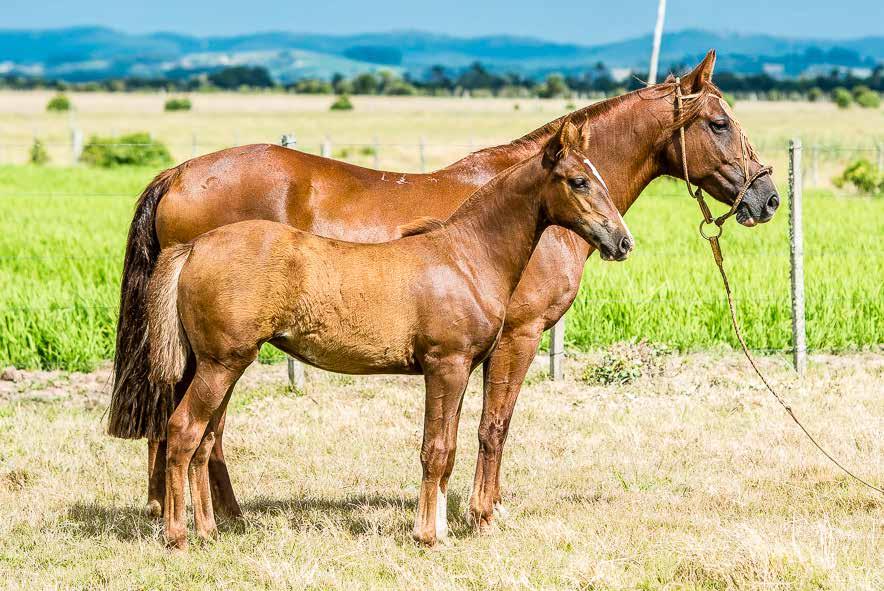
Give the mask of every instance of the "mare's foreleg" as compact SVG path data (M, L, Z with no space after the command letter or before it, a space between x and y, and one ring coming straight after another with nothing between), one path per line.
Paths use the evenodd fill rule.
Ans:
M525 376L535 356L544 326L537 322L513 328L505 326L496 349L484 365L483 406L478 433L479 447L473 490L470 501L469 514L470 520L482 530L491 524L495 510L502 511L500 504L499 476L503 447L505 443L515 405Z

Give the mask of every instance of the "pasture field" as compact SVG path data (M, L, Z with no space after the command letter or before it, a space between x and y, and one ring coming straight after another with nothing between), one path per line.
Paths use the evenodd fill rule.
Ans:
M280 384L285 366L253 365L234 394L224 441L234 485L244 509L243 521L220 523L220 537L210 542L192 541L189 554L175 554L163 549L160 524L143 514L145 463L143 442L112 439L105 435L101 417L107 402L107 367L92 375L32 372L20 383L0 382L0 575L4 588L186 589L541 589L875 591L884 588L884 500L844 477L812 448L760 385L737 353L701 353L658 357L653 371L628 386L590 386L577 379L586 365L599 363L599 355L571 356L564 382L547 382L544 369L532 369L518 405L503 463L504 502L510 514L487 535L475 533L463 517L471 490L481 398L477 375L466 395L449 498L451 540L431 550L420 548L410 540L420 474L419 451L424 394L421 378L352 378L310 371L306 395L288 394ZM762 365L808 423L844 461L877 484L884 480L881 402L884 356L865 353L812 356L807 380L800 385L783 357L764 357Z
M251 141L277 142L283 132L296 131L301 148L316 152L323 137L334 138L333 155L371 166L376 136L379 165L390 169L419 170L418 138L426 137L425 156L427 168L445 165L477 147L508 141L565 112L566 100L545 100L354 97L355 112L328 113L329 97L223 94L194 96L193 113L162 113L162 94L72 94L77 111L63 116L42 111L51 93L0 92L0 164L0 211L0 365L87 370L111 356L124 243L134 201L156 170L136 169L101 170L69 165L69 127L100 134L145 130L169 145L176 160L189 158L195 134L198 152ZM706 243L696 234L699 212L678 183L662 180L649 187L626 217L638 243L636 253L624 264L602 263L595 255L585 271L583 289L568 317L568 346L586 349L625 339L642 338L689 350L724 344L734 345L720 283ZM806 190L805 229L808 333L810 348L829 352L878 346L884 333L882 283L884 201L823 187ZM789 346L789 311L787 213L784 206L772 223L752 229L728 224L723 243L749 345L765 351ZM874 141L884 137L884 111L837 110L829 104L738 103L736 111L766 160L774 163L780 188L785 194L785 142L790 135L803 135L805 143L842 144L862 151L839 151L833 161L820 152L820 175L824 181L850 156L873 153ZM33 135L45 140L56 166L40 167L20 165Z

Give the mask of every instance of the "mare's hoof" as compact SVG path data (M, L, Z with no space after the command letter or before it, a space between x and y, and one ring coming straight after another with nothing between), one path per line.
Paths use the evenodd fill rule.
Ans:
M162 505L158 500L152 499L146 504L145 508L145 512L149 517L156 518L161 518L163 515L163 510Z
M183 552L187 551L188 547L188 543L186 534L182 535L171 538L167 538L166 543L166 548L175 552Z

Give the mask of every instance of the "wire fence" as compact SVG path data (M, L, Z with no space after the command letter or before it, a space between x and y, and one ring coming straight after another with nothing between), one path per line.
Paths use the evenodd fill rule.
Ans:
M458 152L464 154L490 146L476 142L452 143L428 142L421 138L414 142L352 141L348 142L334 141L328 136L319 143L295 144L293 136L284 137L287 146L380 169L386 150L416 150L417 163L421 171L427 171L430 161L428 153L432 148L441 150L448 154ZM806 165L800 173L806 186L822 186L821 174L835 171L834 167L860 155L874 161L884 172L884 140L873 145L851 146L837 144L813 143L804 147ZM723 300L718 293L702 293L688 285L666 286L662 293L654 296L619 294L615 297L590 297L593 305L665 306L677 302L680 306L689 308L723 306ZM85 252L73 252L42 254L21 253L0 255L0 262L10 265L35 261L69 263L102 261L111 264L120 264L123 255L122 250L117 253L92 254ZM37 202L50 199L109 199L134 201L138 195L115 192L0 191L0 201L20 199ZM85 310L97 310L115 314L119 303L100 304L95 302L74 300L69 302L43 305L18 305L0 306L0 311L19 313L73 313ZM737 304L749 303L780 308L788 305L791 297L785 284L781 295L758 294L749 296L736 295ZM837 258L855 254L855 250L846 246L820 245L803 250L803 258ZM744 259L774 259L784 262L789 260L790 252L787 244L780 248L756 249L731 254ZM665 248L635 254L642 258L657 257L668 259L707 248L699 243L688 248ZM77 134L72 134L71 142L50 142L44 145L70 151L72 162L77 162L84 146L77 144ZM685 198L683 186L658 186L654 192L655 198ZM787 156L786 144L777 142L755 146L762 153L773 153L779 160ZM31 145L23 143L0 143L0 160L13 149L30 149ZM794 353L794 347L786 348L758 347L752 350L764 353ZM865 248L863 257L884 257L884 248ZM192 142L177 146L190 149L197 156L201 146L195 133ZM153 145L142 143L103 143L99 145L131 148ZM830 193L832 197L848 199L857 195L844 190ZM551 343L550 355L561 355L563 351L556 351ZM391 153L391 159L400 162L399 155Z

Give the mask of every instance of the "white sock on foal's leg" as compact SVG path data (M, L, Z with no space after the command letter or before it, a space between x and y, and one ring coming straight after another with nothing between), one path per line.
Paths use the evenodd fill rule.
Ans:
M438 541L446 539L448 534L447 515L447 496L440 488L437 489L436 510L436 522L435 526L436 532L436 537Z

